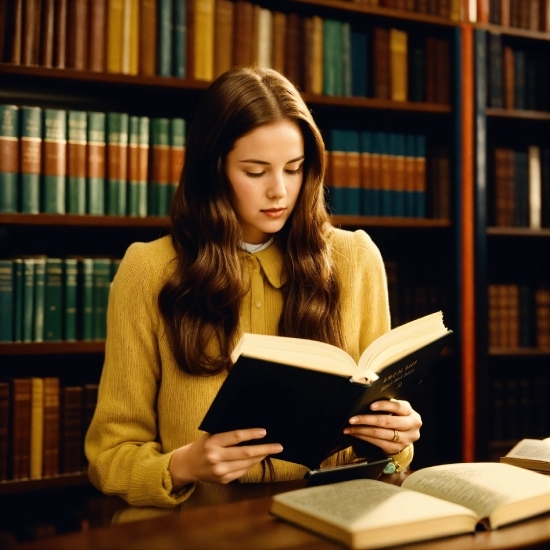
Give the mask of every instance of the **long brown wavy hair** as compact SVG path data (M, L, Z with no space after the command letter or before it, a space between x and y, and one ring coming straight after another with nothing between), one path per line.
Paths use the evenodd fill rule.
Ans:
M213 375L231 367L230 357L238 324L239 307L246 291L239 253L242 236L241 228L230 199L230 184L225 172L225 159L237 140L260 126L285 119L295 122L302 132L305 151L303 182L295 208L282 230L276 236L276 245L283 251L286 282L283 287L284 305L278 328L280 335L314 339L342 346L342 335L338 305L340 292L335 279L328 240L331 229L324 201L323 182L325 167L325 149L321 135L307 107L295 87L275 70L239 67L224 73L211 84L202 96L188 135L184 169L171 206L171 236L177 255L177 268L160 292L158 302L176 361L184 372L200 375ZM220 356L211 356L206 350L211 339L217 339Z

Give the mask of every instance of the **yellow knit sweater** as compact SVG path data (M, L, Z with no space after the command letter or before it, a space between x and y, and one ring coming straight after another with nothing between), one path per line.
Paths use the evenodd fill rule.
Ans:
M89 463L89 473L92 483L106 494L119 495L131 505L118 519L124 521L150 517L168 509L222 501L228 498L228 487L200 482L178 493L173 494L168 465L173 450L197 439L202 434L197 428L226 375L203 377L186 374L177 367L169 347L157 303L158 294L175 265L175 253L170 236L148 243L136 243L129 247L121 263L110 292L105 360L100 382L97 408L86 438L85 448ZM341 289L341 316L346 350L356 361L367 345L390 328L386 278L380 252L364 231L350 232L334 229L331 240L336 276ZM282 254L275 245L254 254L241 251L242 262L249 275L249 289L241 305L239 332L276 334L283 303L281 288ZM306 468L274 459L276 481L303 478ZM263 476L258 464L241 479L241 483L261 482ZM324 465L333 465L348 461L351 453L347 449L325 461Z

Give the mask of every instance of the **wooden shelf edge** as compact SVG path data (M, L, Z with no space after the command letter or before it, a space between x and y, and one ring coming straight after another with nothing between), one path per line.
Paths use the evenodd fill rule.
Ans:
M86 472L78 472L80 473L64 474L36 479L9 480L0 482L0 496L18 494L56 488L62 488L74 486L81 486L90 485L90 481Z
M523 237L550 237L550 228L534 229L530 228L516 227L487 227L487 235L496 236Z
M490 347L488 351L489 356L496 357L526 357L530 356L537 357L541 357L550 356L550 349L542 348L510 348Z
M210 82L181 79L170 77L131 75L92 72L34 66L30 67L5 63L0 63L0 74L8 74L25 77L55 79L70 81L93 82L105 84L128 86L141 86L170 89L177 89L201 91L207 88ZM368 97L331 96L307 93L302 94L306 103L320 106L325 105L344 108L351 108L393 110L439 114L450 114L454 110L450 104L444 104L420 102L404 102Z
M498 25L489 23L476 23L474 26L479 29L489 31L496 34L526 38L538 40L550 41L550 33L514 27Z
M4 213L0 215L0 225L26 225L49 226L73 226L92 227L143 228L167 228L170 220L166 217L154 216L142 217L120 216L107 216L64 214L49 214L41 213L37 214L15 213Z
M489 107L485 109L487 117L516 119L533 120L550 121L550 112L529 110L511 109Z
M460 21L455 21L448 18L399 9L387 8L375 6L372 7L362 3L345 0L292 0L292 3L308 4L318 7L332 8L340 11L344 11L356 13L361 13L383 17L389 17L393 19L408 20L416 22L453 27L459 26Z
M0 343L0 355L31 355L70 354L93 353L103 353L105 349L105 341L78 341L76 342L40 342L18 343Z
M361 216L339 215L333 215L330 220L334 226L346 228L361 227L383 227L406 228L420 229L425 228L449 228L453 226L451 220L441 219L413 218L399 217L379 217Z

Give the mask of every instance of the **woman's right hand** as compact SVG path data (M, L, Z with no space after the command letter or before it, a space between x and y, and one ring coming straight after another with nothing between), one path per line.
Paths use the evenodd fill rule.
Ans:
M240 446L239 443L254 439L260 439L266 435L265 429L253 428L215 434L205 434L194 442L179 448L173 453L169 463L169 471L171 475L173 491L177 491L187 484L198 481L222 484L226 484L244 475L251 467L260 462L269 455L279 453L284 449L278 443Z

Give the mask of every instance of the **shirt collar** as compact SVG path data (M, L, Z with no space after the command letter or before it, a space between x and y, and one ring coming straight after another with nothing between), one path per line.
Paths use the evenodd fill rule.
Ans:
M275 242L273 245L253 255L257 259L269 282L273 287L279 289L287 280L286 274L282 274L283 268L283 255L279 247Z

